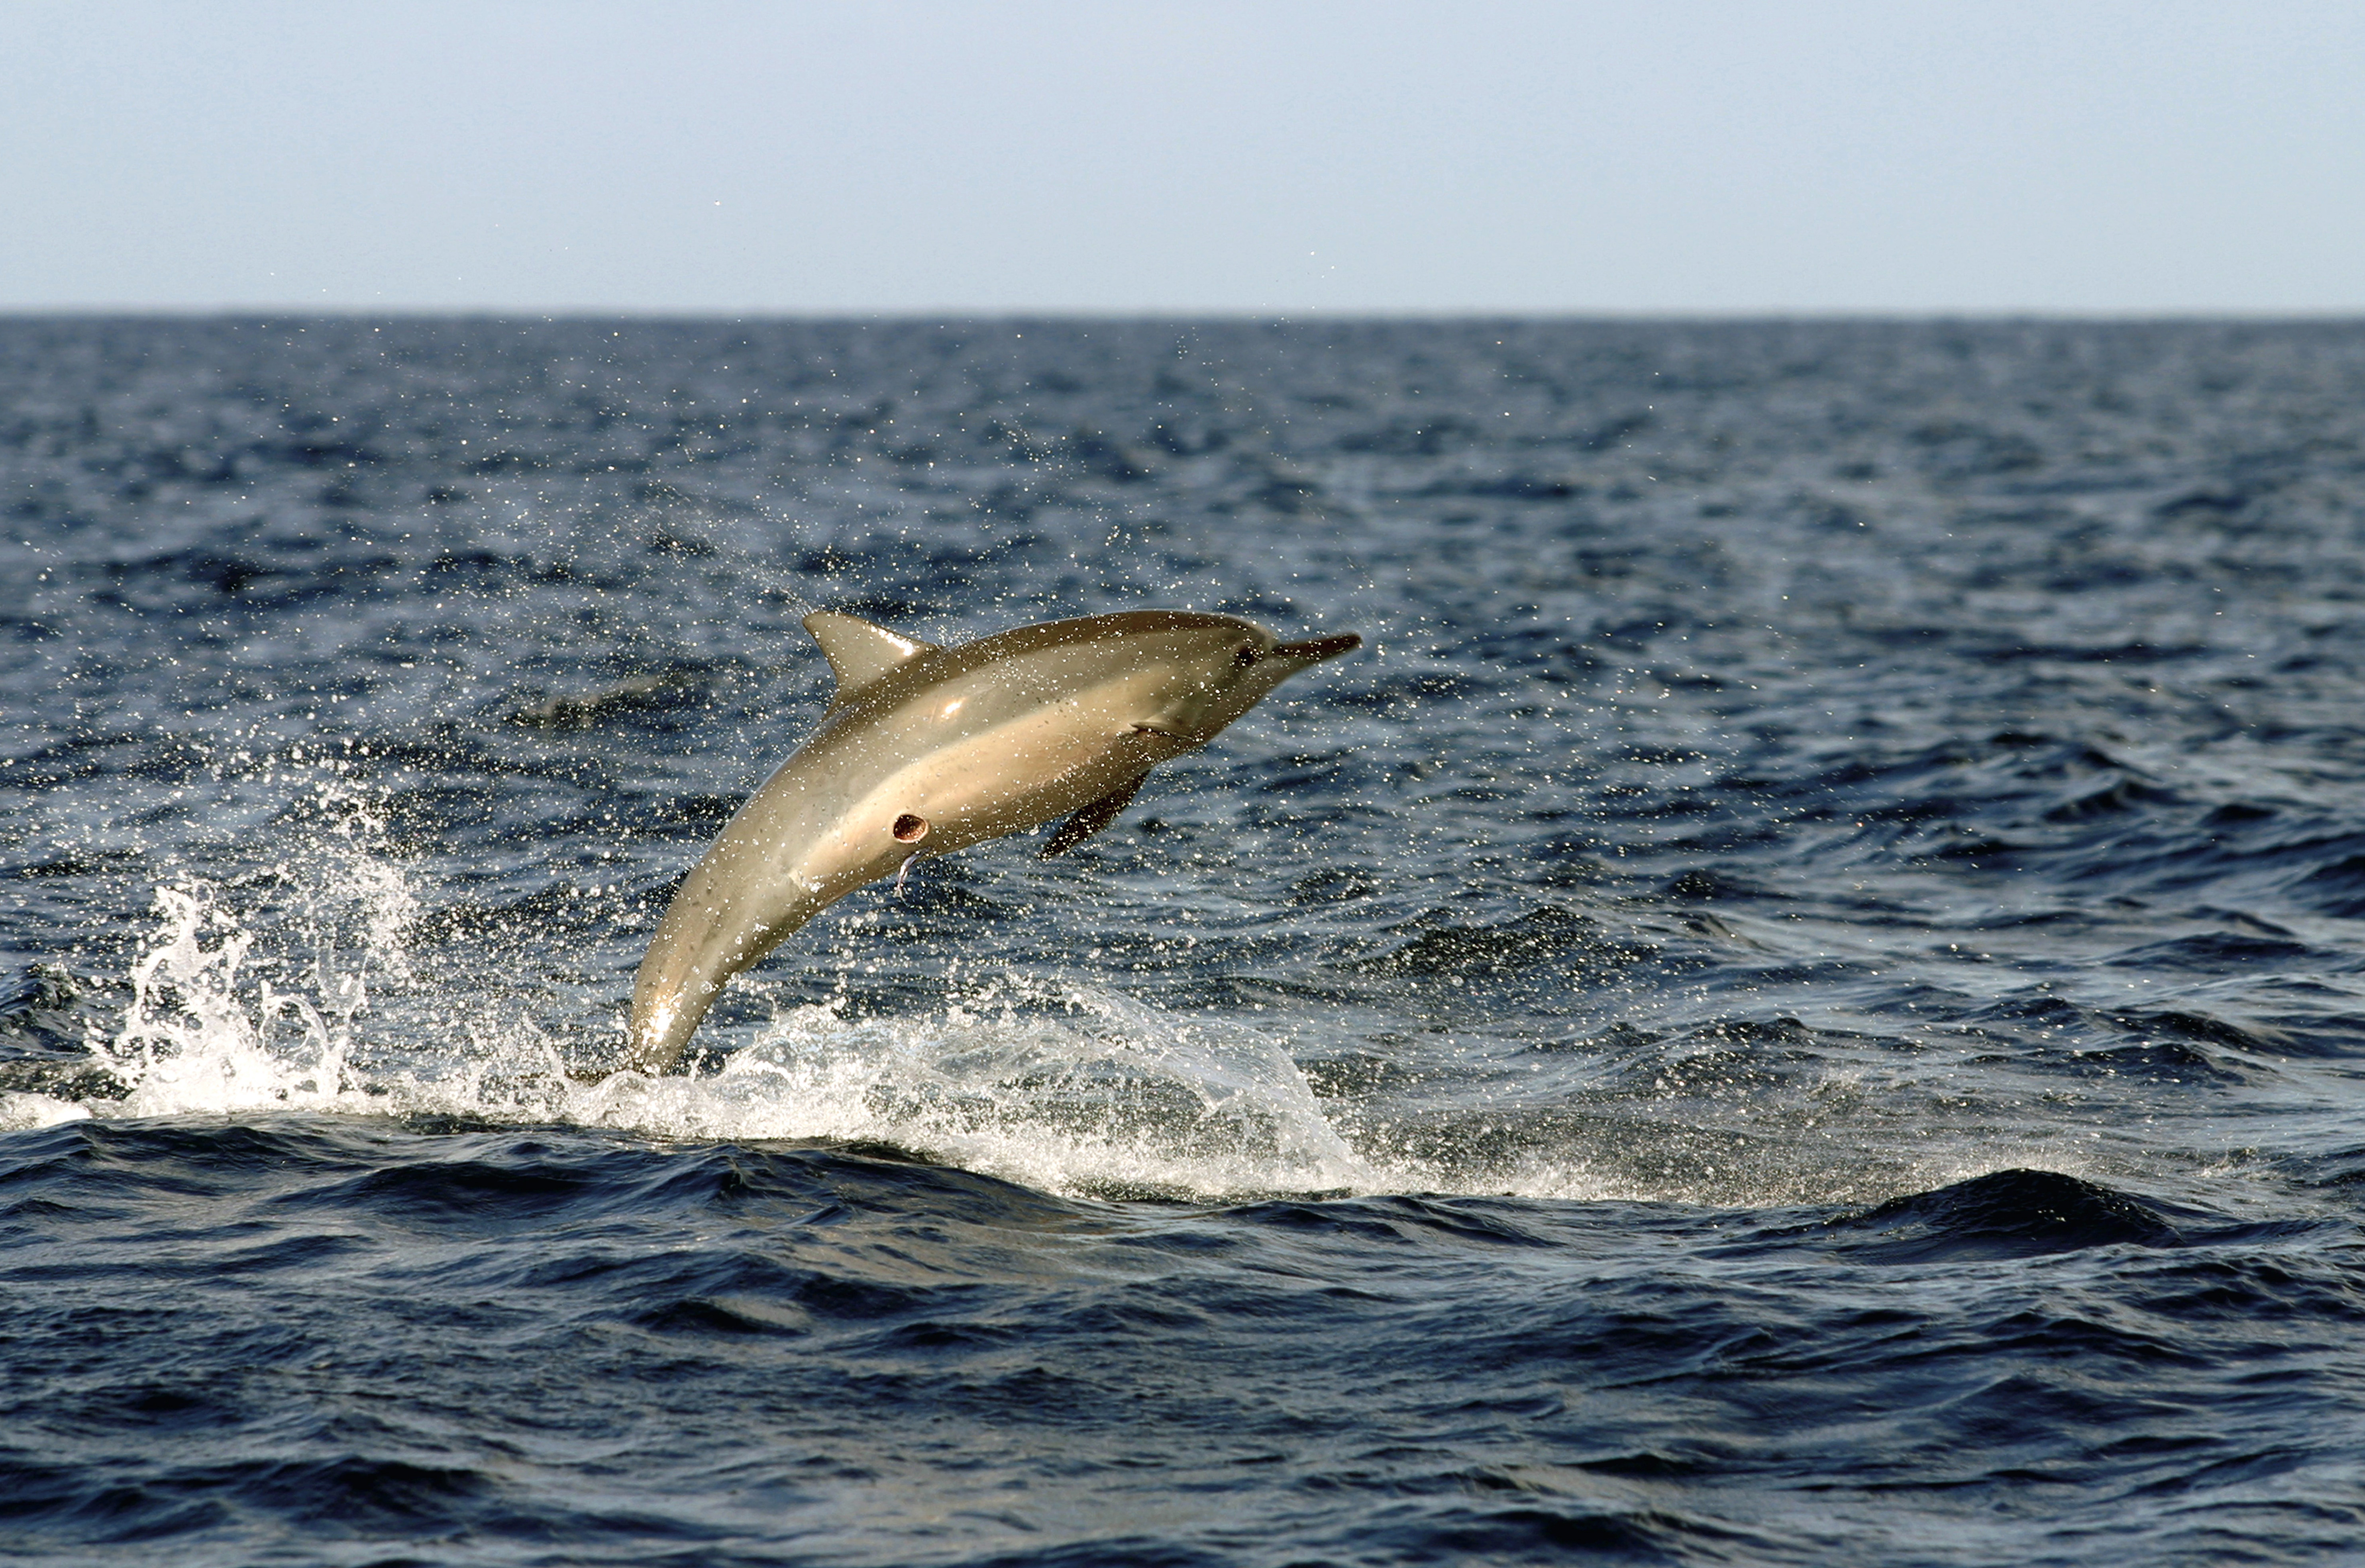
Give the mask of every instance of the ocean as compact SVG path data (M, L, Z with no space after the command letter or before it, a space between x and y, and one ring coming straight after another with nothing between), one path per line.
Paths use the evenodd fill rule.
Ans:
M2365 322L0 319L0 1557L28 1563L1098 1565L2303 1563L2365 1556ZM936 642L1127 608L1209 610L1364 647L1294 679L1070 856L1037 859L1044 829L942 858L846 899L727 990L678 1075L616 1074L632 972L671 890L728 816L816 724L831 682L801 618L825 607Z

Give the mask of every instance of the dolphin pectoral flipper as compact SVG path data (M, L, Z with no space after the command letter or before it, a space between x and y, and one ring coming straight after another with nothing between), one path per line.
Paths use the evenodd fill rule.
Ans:
M1045 860L1061 855L1111 824L1135 797L1149 773L1146 769L1126 780L1107 794L1085 805L1064 820L1037 856Z

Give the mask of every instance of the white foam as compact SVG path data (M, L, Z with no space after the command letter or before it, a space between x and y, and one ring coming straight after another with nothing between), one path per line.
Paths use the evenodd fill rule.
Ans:
M92 1044L129 1093L81 1104L23 1093L0 1100L0 1127L35 1126L77 1116L246 1115L287 1111L372 1117L431 1113L492 1124L597 1126L671 1141L875 1141L1057 1193L1222 1200L1288 1193L1471 1193L1564 1199L1653 1198L1712 1204L1861 1196L1865 1183L1898 1191L1905 1159L1867 1172L1802 1132L1734 1168L1676 1150L1654 1163L1631 1158L1648 1119L1622 1135L1443 1150L1418 1157L1379 1130L1342 1137L1275 1030L1166 1011L1106 986L1014 972L972 980L923 1012L864 1016L843 997L827 1005L785 1007L713 1071L689 1077L619 1073L595 1084L569 1077L568 1059L607 1054L622 1038L574 1039L585 1025L551 1023L549 987L514 958L553 940L540 930L500 934L416 963L402 944L420 902L366 812L348 801L267 872L224 886L185 880L157 890L154 929L132 963L120 1027Z
M92 1117L87 1106L38 1093L0 1092L0 1131L25 1131Z
M684 1137L861 1139L885 1141L1054 1191L1106 1190L1204 1194L1369 1188L1384 1181L1334 1130L1282 1045L1250 1029L1177 1019L1115 992L1070 985L1053 991L1003 980L927 1018L846 1020L836 1007L802 1007L782 1017L712 1076L687 1079L621 1074L581 1094L571 1108L581 1120Z
M158 888L152 907L159 922L130 966L129 1002L118 1031L91 1044L131 1089L115 1114L137 1115L338 1106L353 1089L349 1066L358 1020L370 1007L373 985L409 979L411 967L400 937L418 904L399 868L382 849L383 823L361 799L332 780L320 790L322 814L316 829L297 835L286 858L249 880L277 898L268 975L247 972L259 936L244 913L225 904L219 888L196 879Z
M445 1114L499 1123L579 1124L683 1140L864 1140L882 1142L1051 1190L1223 1195L1388 1186L1334 1131L1282 1042L1254 1029L1172 1016L1111 991L1011 976L979 984L928 1016L851 1018L839 1003L789 1009L712 1074L656 1078L626 1072L589 1085L567 1077L562 1042L538 1023L526 997L504 997L477 973L455 994L439 994L401 945L418 903L399 866L378 848L367 816L350 811L268 877L253 880L282 906L263 920L253 890L188 879L156 890L154 927L129 969L129 1000L118 1029L92 1044L129 1092L54 1113L108 1116L230 1115L292 1110L334 1114ZM53 1113L12 1103L5 1114L28 1119ZM375 1005L392 989L404 1003L391 1012Z

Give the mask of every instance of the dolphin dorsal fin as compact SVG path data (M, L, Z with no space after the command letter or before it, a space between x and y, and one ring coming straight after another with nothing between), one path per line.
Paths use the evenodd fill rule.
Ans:
M831 706L841 706L857 690L879 679L911 660L937 649L936 644L901 635L877 624L843 611L819 610L805 617L802 623L817 640L839 683Z

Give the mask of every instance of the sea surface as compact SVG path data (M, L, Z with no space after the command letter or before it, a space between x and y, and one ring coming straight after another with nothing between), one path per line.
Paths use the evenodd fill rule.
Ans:
M1097 1565L2336 1563L2365 1553L2365 323L273 319L0 319L0 1558L25 1563ZM1360 632L1363 649L1295 678L1070 857L1039 860L1040 832L946 857L846 900L726 991L683 1075L616 1073L629 979L671 890L733 810L816 724L830 681L800 618L828 606L941 643L1052 618L1154 606L1239 613L1289 639Z

